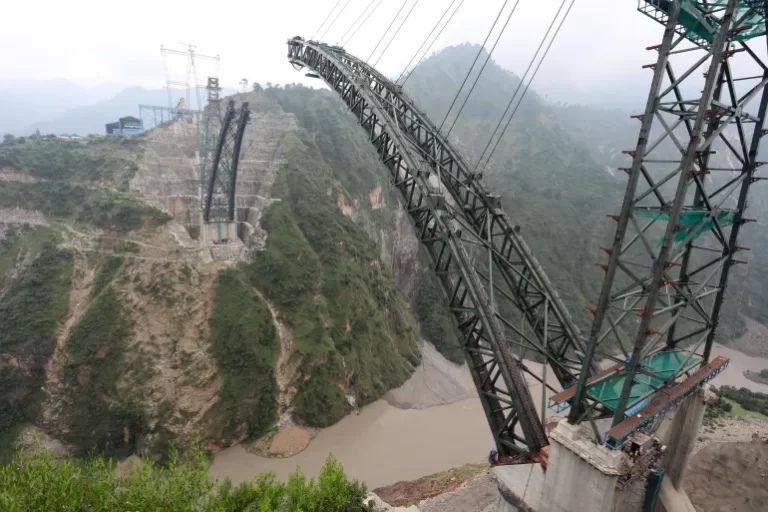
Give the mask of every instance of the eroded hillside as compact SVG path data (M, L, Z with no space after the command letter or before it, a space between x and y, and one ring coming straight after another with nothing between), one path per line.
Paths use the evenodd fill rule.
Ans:
M6 140L0 147L0 226L0 282L3 313L0 322L0 402L4 452L24 428L37 427L73 451L99 450L124 455L134 451L162 455L169 441L204 441L212 449L266 434L279 423L325 427L405 381L419 363L418 324L408 304L419 302L420 315L437 335L451 326L438 295L417 300L417 282L432 278L420 270L418 249L398 204L353 120L324 92L288 89L253 93L235 99L250 101L253 119L246 132L237 199L243 245L236 254L221 248L202 247L194 238L199 221L199 186L194 165L195 127L184 118L134 138L96 137L75 141L44 137ZM299 105L316 116L311 123L282 105ZM349 139L321 140L332 129ZM457 357L456 347L442 342L445 351Z

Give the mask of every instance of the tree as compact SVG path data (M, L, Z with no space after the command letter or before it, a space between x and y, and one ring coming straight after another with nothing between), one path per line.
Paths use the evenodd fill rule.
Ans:
M299 469L291 475L287 483L279 482L273 473L260 474L251 482L245 482L236 487L227 479L217 487L208 473L208 462L203 452L197 448L182 456L172 449L169 464L164 468L145 458L141 464L116 473L112 464L101 457L57 460L48 452L38 447L35 451L18 453L13 462L0 468L0 510L14 512L45 510L134 511L164 510L181 512L204 511L231 512L249 510L267 512L282 510L313 512L366 512L374 510L373 506L362 503L367 491L364 484L349 480L340 463L330 456L316 479L306 479Z
M244 78L239 82L242 86L242 91L243 93L246 92L247 86L249 82L246 78Z

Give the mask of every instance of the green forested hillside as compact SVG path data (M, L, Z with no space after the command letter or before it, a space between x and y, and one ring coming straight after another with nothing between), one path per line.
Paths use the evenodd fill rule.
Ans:
M45 381L45 365L55 349L57 326L67 312L67 301L72 279L72 253L56 248L56 235L46 228L12 230L0 242L0 301L0 461L9 453L5 450L14 439L22 425L36 421L42 397L42 387ZM11 276L11 271L20 259L28 259L32 262L17 275Z
M382 268L376 244L361 227L342 213L336 201L348 194L309 137L299 133L285 142L286 161L272 190L273 197L281 199L268 209L262 223L269 234L266 251L256 255L252 264L246 266L245 271L253 284L275 304L294 331L296 350L303 359L299 371L310 378L300 383L295 403L297 415L311 425L325 426L335 422L350 409L343 391L348 388L359 404L368 403L405 380L418 363L417 334L407 304L388 270Z
M512 223L521 226L521 232L576 319L582 326L591 319L584 315L584 307L595 300L602 278L602 272L594 266L599 257L599 247L604 244L613 227L605 216L618 210L624 184L611 176L592 157L585 144L563 128L553 106L543 101L533 90L529 90L483 176L486 187L501 195L503 206ZM475 166L519 79L490 61L451 133L451 137L470 164ZM422 63L406 84L405 90L427 113L436 124L440 125L477 51L477 46L466 44L443 50ZM443 129L448 130L464 97L463 93Z

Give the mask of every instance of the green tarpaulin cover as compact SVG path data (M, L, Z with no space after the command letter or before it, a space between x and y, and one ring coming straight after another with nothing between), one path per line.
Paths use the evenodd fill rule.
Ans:
M693 239L697 238L703 233L713 228L716 220L711 216L701 223L707 214L707 210L689 210L681 213L679 219L679 225L683 228L676 233L674 239L677 242L683 242L690 234L694 228L696 229ZM669 213L653 210L636 209L634 213L638 216L658 220L669 221ZM718 212L715 216L719 225L723 227L734 224L736 215L732 210L723 210ZM657 246L661 245L664 240L659 240Z

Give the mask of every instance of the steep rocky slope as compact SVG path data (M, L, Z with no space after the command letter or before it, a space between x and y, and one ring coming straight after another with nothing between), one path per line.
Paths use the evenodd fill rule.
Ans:
M381 233L392 231L399 214L388 210L385 222L371 218L370 212L384 212L381 182L350 193L336 175L337 155L324 153L292 113L284 112L276 98L260 93L248 95L252 110L238 185L238 218L245 243L241 254L219 254L195 241L199 189L194 167L195 126L183 119L135 138L92 138L76 141L42 138L8 140L0 146L3 186L0 190L0 291L4 316L0 322L0 402L4 453L21 429L34 424L74 450L98 449L123 455L135 450L163 455L168 441L204 440L213 448L265 434L279 419L323 427L405 381L418 364L417 325L393 276L393 261L401 258L397 249L382 243ZM337 109L335 120L350 132L355 126Z

